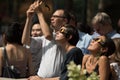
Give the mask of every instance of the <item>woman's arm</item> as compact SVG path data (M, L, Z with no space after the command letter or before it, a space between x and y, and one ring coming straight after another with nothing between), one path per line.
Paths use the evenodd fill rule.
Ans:
M87 55L87 54L83 56L82 65L82 69L85 69L85 64L87 60L90 55Z
M2 71L3 61L3 52L1 47L0 50L0 77L2 75Z

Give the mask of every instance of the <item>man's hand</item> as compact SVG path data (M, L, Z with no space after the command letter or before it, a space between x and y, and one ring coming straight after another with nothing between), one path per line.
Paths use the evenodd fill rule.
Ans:
M37 76L31 76L27 79L30 80L42 80L42 78L36 75Z
M42 12L41 6L43 2L38 0L36 1L35 1L33 5L34 9L35 12L38 13Z
M43 2L38 0L36 1L32 4L30 6L26 13L28 18L32 18L34 13L38 13L42 12L41 6L40 6L42 3Z
M26 13L28 18L32 18L34 13L34 4L31 4L29 8Z

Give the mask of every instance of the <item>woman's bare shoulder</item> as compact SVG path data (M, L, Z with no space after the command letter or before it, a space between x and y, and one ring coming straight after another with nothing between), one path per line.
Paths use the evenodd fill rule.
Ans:
M83 63L86 62L90 55L88 54L87 54L83 56Z
M108 61L109 60L108 57L104 56L100 56L102 57L99 57L99 61L105 61L103 60L107 61L106 60Z
M2 54L3 52L4 47L0 47L0 57L1 57L4 55Z
M91 55L87 54L86 55L85 54L83 58L86 59Z
M108 57L105 56L101 56L99 59L99 65L104 65L102 64L107 65L109 64L109 60Z

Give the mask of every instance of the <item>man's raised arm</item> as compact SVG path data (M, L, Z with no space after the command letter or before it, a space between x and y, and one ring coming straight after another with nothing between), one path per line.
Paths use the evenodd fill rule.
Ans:
M44 36L45 36L46 39L50 40L54 37L52 37L52 32L46 21L45 21L43 13L41 7L40 9L41 6L40 5L42 4L42 0L41 2L36 2L36 3L35 7L36 5L35 12L37 13L40 24L41 28L42 31Z
M27 15L25 26L23 31L22 38L22 43L28 45L30 45L30 29L32 21L33 13L34 15L34 10L32 9L33 3L29 8L26 13Z

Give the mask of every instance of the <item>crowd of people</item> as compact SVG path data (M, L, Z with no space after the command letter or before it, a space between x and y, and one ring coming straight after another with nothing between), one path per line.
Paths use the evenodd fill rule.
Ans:
M52 15L50 19L51 21L50 25L46 21L44 15L40 6L43 2L35 1L36 2L32 3L26 12L26 20L25 25L23 31L19 22L15 22L5 28L4 32L2 34L2 39L1 43L5 45L0 47L0 76L2 77L3 70L2 70L4 66L5 67L3 51L5 48L6 50L10 64L15 66L20 72L20 78L26 78L26 80L67 80L69 79L67 69L67 64L68 64L72 61L74 61L76 65L81 65L82 69L86 69L87 73L86 76L90 76L90 74L94 71L99 75L99 79L102 80L120 80L120 35L119 31L115 30L112 25L112 22L110 17L107 13L103 12L98 12L93 18L91 22L92 24L92 28L87 25L77 22L75 15L63 9L57 9ZM33 19L36 14L37 18L37 21L33 21ZM82 28L86 28L87 26L89 30L85 30Z

